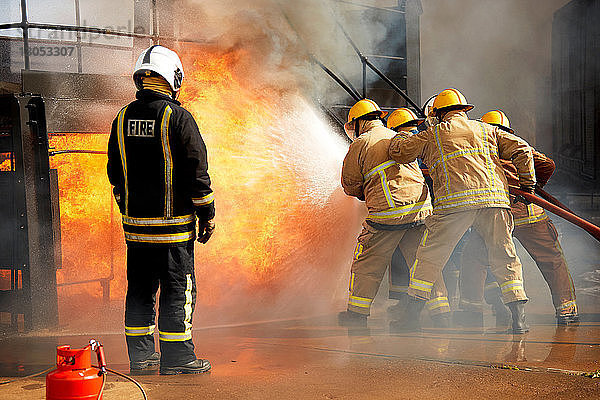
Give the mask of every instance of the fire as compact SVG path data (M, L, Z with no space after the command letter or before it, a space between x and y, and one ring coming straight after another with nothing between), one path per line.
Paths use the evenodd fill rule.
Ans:
M223 52L210 48L190 47L180 52L187 73L179 100L195 117L208 150L210 172L216 199L216 232L207 245L196 244L196 273L198 285L196 316L204 321L237 321L252 318L280 317L316 312L316 307L332 307L333 300L345 297L352 249L359 224L356 203L344 195L339 186L341 161L345 153L345 144L319 118L308 103L297 93L284 92L267 86L257 90L256 77L248 76L239 66L247 55L243 50ZM110 272L110 253L114 254L114 278L111 282L111 298L123 299L126 287L124 247L118 212L111 217L111 193L105 174L106 157L95 155L54 156L54 164L59 170L63 243L63 268L59 273L60 282L107 276ZM56 136L52 141L56 148L80 148L106 150L108 135ZM81 289L60 289L64 291L83 290L98 297L100 285L94 284Z

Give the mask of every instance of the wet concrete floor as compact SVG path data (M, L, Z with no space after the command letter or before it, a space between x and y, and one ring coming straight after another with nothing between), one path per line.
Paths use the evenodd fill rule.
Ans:
M515 399L532 398L547 399L600 398L600 379L579 375L600 370L600 323L583 321L578 326L558 327L550 323L532 323L529 334L511 335L491 330L437 330L426 327L422 333L406 334L389 334L386 320L372 319L367 330L351 330L336 326L334 316L313 318L194 330L195 353L212 361L213 371L203 375L159 376L156 371L134 377L143 385L150 399L442 399ZM128 363L123 334L115 333L110 334L78 335L36 335L4 336L0 341L0 382L48 368L55 362L56 345L69 344L73 347L83 347L92 337L104 343L109 368L128 373ZM0 385L0 399L44 399L44 376ZM108 378L104 399L142 399L141 395L133 384L113 375Z

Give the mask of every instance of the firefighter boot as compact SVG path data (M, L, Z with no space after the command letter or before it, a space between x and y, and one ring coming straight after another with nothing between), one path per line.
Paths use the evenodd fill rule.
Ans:
M406 311L408 300L408 295L403 294L396 304L387 307L387 313L389 318L397 320L402 319Z
M421 330L421 326L420 319L421 313L425 305L425 301L411 296L410 295L407 305L405 316L402 320L394 320L390 322L390 333L417 332Z
M579 316L578 314L577 305L573 302L566 307L562 307L556 311L557 325L568 325L580 322L579 321Z
M450 328L451 323L450 312L443 312L445 313L441 313L434 315L430 316L433 323L433 327L435 328L439 328L444 329Z
M514 334L520 334L525 333L529 331L529 326L525 322L525 313L524 306L526 301L514 301L514 302L506 303L512 314L512 327L510 332Z
M496 328L505 328L509 326L511 322L511 313L507 306L503 303L501 292L498 286L494 285L496 286L490 289L486 288L485 293L485 298L486 302L492 306L493 313L496 319Z
M365 328L367 327L367 315L362 314L358 313L348 310L338 313L338 325L346 327L350 327Z
M139 371L147 369L150 367L160 365L160 355L158 352L154 352L154 353L144 360L138 361L130 361L130 371Z
M481 328L484 326L483 321L483 313L478 311L472 311L460 310L454 312L453 316L455 324L462 326L466 328Z
M211 365L209 361L205 359L197 359L182 365L172 366L163 366L161 363L160 370L160 374L163 375L192 374L197 374L209 371L211 369Z

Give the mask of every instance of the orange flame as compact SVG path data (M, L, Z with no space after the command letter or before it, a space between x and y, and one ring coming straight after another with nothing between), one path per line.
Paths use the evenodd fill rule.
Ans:
M246 56L244 50L223 53L211 48L189 47L183 53L186 76L179 100L195 117L208 150L210 172L216 199L216 232L206 246L196 244L196 273L198 285L196 316L204 321L233 321L252 318L283 317L316 312L318 308L331 308L335 300L346 297L350 260L360 218L355 202L344 195L339 186L339 176L345 145L319 118L298 93L283 93L275 88L260 87L239 66ZM111 283L111 295L116 299L123 297L126 287L124 249L120 223L115 215L111 229L110 188L105 175L106 157L94 155L72 155L65 158L55 157L54 165L59 169L63 242L63 268L59 273L60 281L82 280L90 276L107 276L110 271L110 253L114 254L115 276ZM54 136L53 145L57 148L106 149L107 135ZM74 290L100 295L100 288L96 285Z

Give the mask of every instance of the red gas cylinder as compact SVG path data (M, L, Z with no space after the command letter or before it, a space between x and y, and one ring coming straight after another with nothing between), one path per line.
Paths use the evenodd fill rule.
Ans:
M98 397L102 387L103 377L99 368L92 367L91 362L92 345L89 345L82 349L71 349L69 345L57 346L57 368L46 375L46 400L102 399L102 396Z

